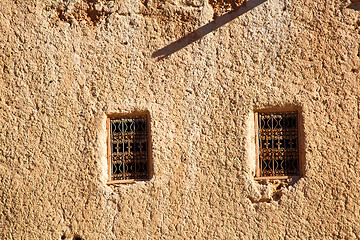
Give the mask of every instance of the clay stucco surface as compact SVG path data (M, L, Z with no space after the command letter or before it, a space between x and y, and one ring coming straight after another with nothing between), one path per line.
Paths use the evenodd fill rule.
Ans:
M359 136L360 100L359 7L350 1L334 0L250 0L233 12L223 13L214 20L214 8L205 0L123 0L97 2L81 0L58 1L0 0L0 239L72 239L74 235L87 239L360 239L360 185ZM271 198L271 183L260 184L254 180L254 110L262 108L300 106L303 120L304 176L297 182L281 189L281 198ZM153 177L148 181L114 187L107 186L106 133L106 114L146 110L150 112L153 171Z

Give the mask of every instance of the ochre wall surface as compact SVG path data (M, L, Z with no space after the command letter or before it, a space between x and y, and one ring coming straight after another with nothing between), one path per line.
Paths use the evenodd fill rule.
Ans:
M359 57L360 31L359 6L349 1L337 0L249 0L238 8L239 1L214 10L206 0L122 0L100 2L80 0L0 0L0 239L72 239L75 235L85 239L360 239L360 164L359 153L360 61ZM282 189L280 198L271 196L272 183L254 181L254 110L262 108L300 106L303 120L304 175L299 181ZM153 171L152 180L114 187L107 186L106 139L106 114L126 112L150 111Z

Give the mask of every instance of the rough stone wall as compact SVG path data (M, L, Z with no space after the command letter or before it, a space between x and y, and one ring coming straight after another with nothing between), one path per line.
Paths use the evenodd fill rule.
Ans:
M80 0L58 1L1 0L0 8L0 239L72 239L74 235L86 239L210 239L360 239L360 198L359 125L360 111L359 6L344 0L252 0L228 13L212 7L206 0L134 0L108 1ZM254 182L254 167L253 110L273 106L300 106L302 110L304 136L305 174L298 182L281 190L281 198L271 197L271 184ZM154 176L150 181L112 187L106 185L106 151L105 122L106 114L131 112L137 110L149 110L151 117L151 133ZM225 15L215 16L218 11Z

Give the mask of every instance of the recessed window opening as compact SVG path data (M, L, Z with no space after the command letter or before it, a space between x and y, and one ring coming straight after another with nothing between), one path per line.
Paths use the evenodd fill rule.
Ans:
M85 240L83 238L78 235L75 235L73 238L73 240Z
M301 176L300 145L299 141L300 137L299 128L299 115L297 110L275 110L273 111L269 110L267 111L259 111L256 115L256 121L257 149L258 155L257 164L256 177L273 178L280 178L288 176Z
M108 157L110 182L119 181L117 182L133 180L145 180L150 178L150 156L149 152L150 148L149 137L149 127L148 114L135 114L131 115L109 116L108 121Z

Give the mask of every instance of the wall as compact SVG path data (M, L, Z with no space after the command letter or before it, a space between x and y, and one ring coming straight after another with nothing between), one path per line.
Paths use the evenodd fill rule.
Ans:
M76 234L85 239L156 239L160 238L277 239L360 239L360 219L359 106L359 6L348 1L330 0L295 1L289 0L250 0L233 12L228 12L242 2L221 9L202 0L141 1L129 0L99 2L80 0L59 1L1 0L0 5L0 200L0 239L70 239ZM280 198L271 199L271 183L258 183L253 179L254 153L253 110L273 106L298 106L302 108L305 161L303 178L282 190ZM149 110L151 117L151 133L154 175L150 181L116 187L106 186L106 138L104 134L106 113L123 112Z

